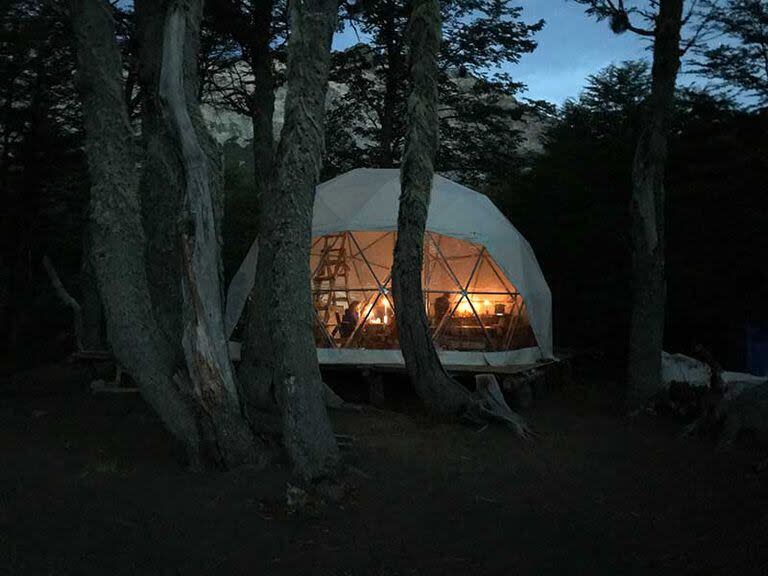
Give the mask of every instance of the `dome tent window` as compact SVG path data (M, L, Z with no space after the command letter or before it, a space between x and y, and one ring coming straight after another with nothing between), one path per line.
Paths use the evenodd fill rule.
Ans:
M506 279L486 249L480 245L427 231L425 242L422 278L425 308L434 340L440 349L486 351L510 350L535 346L535 338L526 317L523 297ZM310 261L313 301L316 313L315 337L318 348L398 349L397 328L391 292L391 271L396 232L345 231L314 238ZM354 316L354 326L350 326L349 321Z

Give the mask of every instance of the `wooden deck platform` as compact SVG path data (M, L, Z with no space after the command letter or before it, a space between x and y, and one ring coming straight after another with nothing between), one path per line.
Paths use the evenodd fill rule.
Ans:
M527 372L533 369L540 370L545 370L561 364L561 360L549 360L536 363L500 366L480 365L444 365L445 369L452 374L472 375L489 373L501 376L513 375ZM406 373L405 364L365 364L350 363L346 364L321 364L321 371L354 371L384 373Z

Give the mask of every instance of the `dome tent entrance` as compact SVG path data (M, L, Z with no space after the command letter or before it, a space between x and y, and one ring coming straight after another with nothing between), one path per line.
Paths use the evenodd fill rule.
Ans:
M440 176L435 176L428 216L422 280L425 288L425 305L435 342L445 363L498 365L531 362L552 356L551 294L530 245L487 197ZM313 300L316 313L315 335L320 363L402 363L391 293L391 271L400 189L398 169L356 169L318 186L314 208L310 263ZM235 330L254 280L258 250L256 241L229 286L225 319L228 336Z

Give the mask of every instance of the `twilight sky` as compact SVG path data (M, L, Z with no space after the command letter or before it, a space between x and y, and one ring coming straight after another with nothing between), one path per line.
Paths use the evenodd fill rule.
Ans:
M630 59L647 58L650 54L643 48L648 44L642 38L630 33L619 35L612 34L606 21L598 23L585 15L583 6L567 0L512 0L512 4L523 6L523 19L527 22L534 22L543 18L546 22L544 29L536 35L539 46L532 54L525 55L519 64L507 69L514 79L528 84L528 91L523 96L535 99L543 99L561 105L566 98L577 96L587 76L612 63ZM334 47L341 48L354 44L357 40L353 32L349 29L335 38Z
M524 56L518 65L510 67L508 72L528 85L527 97L541 99L560 104L567 98L577 96L584 84L586 77L610 64L632 59L648 58L651 54L645 49L649 42L636 35L629 33L618 35L612 33L606 21L598 22L584 14L584 6L565 0L519 0L519 4L524 7L524 19L529 22L544 19L546 23L544 29L536 35L539 47L531 54Z

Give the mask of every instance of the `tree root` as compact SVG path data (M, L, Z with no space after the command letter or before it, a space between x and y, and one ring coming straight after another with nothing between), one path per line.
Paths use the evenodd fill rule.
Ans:
M517 436L524 438L534 436L533 432L523 418L509 407L505 400L495 376L491 374L479 374L475 376L476 389L466 414L472 419L480 422L495 421L503 424L512 429Z
M357 412L362 412L363 408L357 404L347 402L335 393L327 384L323 383L325 404L327 409L343 410Z

